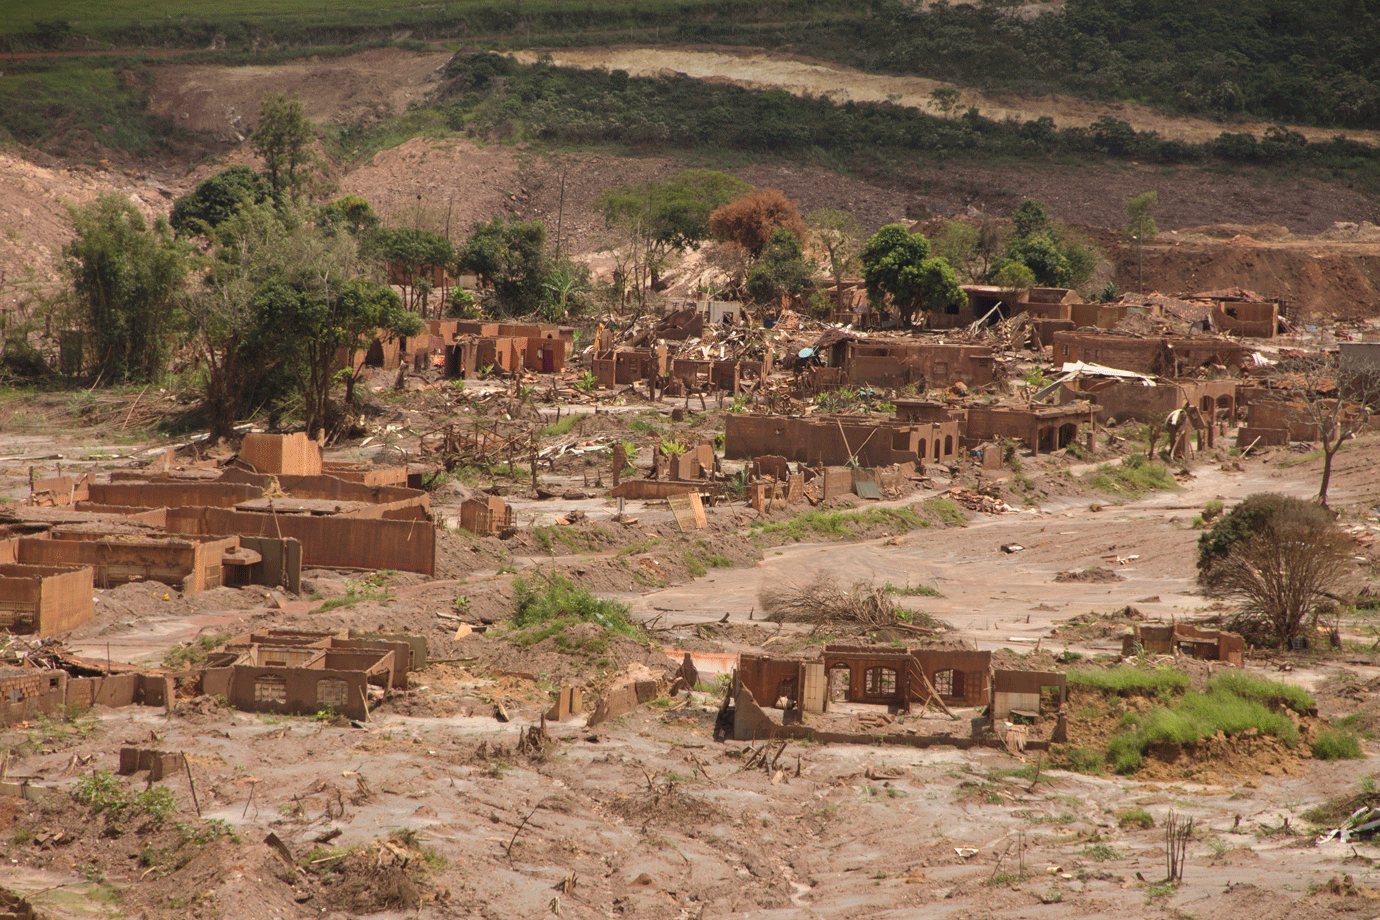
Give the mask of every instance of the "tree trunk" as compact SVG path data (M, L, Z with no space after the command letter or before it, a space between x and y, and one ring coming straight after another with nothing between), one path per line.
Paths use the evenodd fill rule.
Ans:
M1324 458L1324 464L1318 497L1319 504L1324 507L1328 507L1327 497L1335 452L1342 442L1338 440L1337 444L1330 450L1325 443L1323 448Z

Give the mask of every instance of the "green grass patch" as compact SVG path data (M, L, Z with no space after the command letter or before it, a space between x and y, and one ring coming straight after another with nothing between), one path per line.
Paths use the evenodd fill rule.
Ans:
M1226 690L1218 690L1203 694L1190 691L1172 708L1158 706L1144 714L1128 714L1132 729L1112 737L1108 747L1108 757L1116 773L1133 773L1143 764L1145 751L1156 744L1194 745L1220 731L1227 736L1253 729L1263 735L1273 735L1292 747L1298 740L1297 728L1286 714L1257 701L1238 696Z
M565 435L571 432L580 422L583 416L576 414L571 414L552 423L544 427L541 432L542 436L548 437Z
M1149 812L1141 808L1123 810L1117 813L1118 827L1123 828L1150 829L1155 826L1154 818Z
M645 553L657 546L662 542L660 538L653 537L645 541L625 547L617 552L616 556L621 557Z
M936 589L927 585L921 584L912 585L908 580L903 586L898 586L887 580L882 590L886 593L897 596L918 596L939 598L944 596Z
M1358 737L1350 732L1332 728L1322 731L1311 744L1311 751L1315 759L1323 760L1364 759L1364 754Z
M857 537L870 528L885 527L905 532L930 526L920 515L909 509L869 508L858 511L811 511L787 521L753 523L752 528L765 535L782 535L798 542L811 538L823 538L835 540L849 540Z
M1141 668L1129 665L1122 665L1111 668L1076 668L1067 672L1068 683L1119 695L1166 695L1181 692L1189 687L1191 680L1187 674L1165 667Z
M1207 685L1208 692L1227 691L1240 697L1272 706L1284 706L1302 715L1313 714L1316 710L1316 704L1310 695L1300 687L1270 680L1240 671L1231 671L1212 678Z
M1120 465L1103 464L1083 477L1089 487L1103 493L1127 497L1133 497L1150 492L1179 488L1167 466L1160 461L1148 460L1137 453L1124 457Z
M963 511L950 500L941 498L932 498L920 504L921 509L933 515L945 526L965 527L967 523L967 518Z
M620 602L598 598L559 574L553 574L538 582L531 582L520 577L514 579L514 604L513 631L508 637L523 649L561 633L570 626L579 623L595 623L614 633L642 641L646 640L638 627L629 617L629 606ZM603 649L588 649L591 654Z
M1084 774L1096 776L1104 773L1106 762L1102 752L1079 746L1064 745L1051 749L1051 766L1056 768Z
M1300 456L1283 460L1275 464L1279 468L1285 469L1322 459L1324 455L1323 451L1318 450Z

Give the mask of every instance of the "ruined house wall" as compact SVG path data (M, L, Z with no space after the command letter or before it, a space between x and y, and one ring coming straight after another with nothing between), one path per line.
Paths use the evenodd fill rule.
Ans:
M181 508L169 510L168 529L175 533L198 534L239 534L297 539L303 546L303 565L330 568L379 569L388 568L430 575L435 573L435 527L428 522L370 519L307 515L278 515L210 508Z
M765 706L774 706L782 695L796 701L803 689L803 660L747 655L739 656L737 675L742 685L749 689L755 699L763 700Z
M302 432L284 435L251 433L244 436L239 456L240 461L248 464L260 473L300 475L316 475L321 473L322 465L320 447Z
M18 561L26 564L56 566L89 566L93 569L94 583L103 586L137 580L155 580L194 593L221 586L223 573L222 556L238 547L238 539L233 537L210 541L200 541L150 538L136 541L92 535L97 539L87 539L85 534L53 533L53 539L21 538L18 547Z
M1277 332L1279 311L1278 304L1269 302L1247 302L1215 301L1211 311L1213 327L1218 331L1228 335L1261 338L1273 338Z
M220 482L128 482L92 483L91 488L91 499L94 504L145 508L172 508L190 505L231 508L238 504L262 496L262 487L228 479Z
M990 651L968 650L944 650L912 649L911 654L917 661L926 677L946 701L958 700L967 705L986 705L990 700L989 674L991 670L992 656ZM954 672L952 686L955 692L947 695L940 689L938 675L946 670Z
M910 426L891 423L840 418L805 419L763 415L730 415L726 417L725 458L747 460L762 455L781 455L792 461L814 465L835 466L847 465L853 456L864 466L888 466L898 463L919 462L919 432Z
M218 674L209 681L203 678L203 688L209 693L220 688L232 706L243 711L306 715L329 707L350 719L367 720L367 676L363 671L260 667L240 665L224 669L207 669L230 672L223 677Z
M429 510L429 492L395 485L372 485L323 474L307 476L283 475L273 477L232 469L221 475L220 483L245 484L258 492L251 497L256 498L276 480L281 490L294 499L348 502L361 502L398 507L415 506ZM169 507L196 505L211 507L234 507L207 502L186 501Z
M46 669L26 668L0 668L0 726L6 726L61 709L66 703L66 685L68 678L67 672Z
M1209 336L1158 338L1144 338L1122 335L1056 332L1053 337L1053 358L1056 363L1083 361L1146 374L1172 377L1180 376L1182 370L1190 370L1216 360L1229 364L1239 364L1242 352L1241 346L1232 340Z

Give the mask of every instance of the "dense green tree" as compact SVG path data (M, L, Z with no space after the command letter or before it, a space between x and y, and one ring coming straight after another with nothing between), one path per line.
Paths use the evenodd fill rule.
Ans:
M772 235L759 260L748 273L746 290L755 302L764 304L776 301L783 297L797 297L815 289L817 266L805 256L800 240L795 234L780 227Z
M279 404L290 391L300 397L304 426L313 434L328 426L332 413L331 392L342 379L347 383L347 401L352 400L354 355L375 335L416 335L423 327L420 320L404 308L393 290L366 280L366 266L353 235L334 232L296 207L248 206L218 229L212 263L189 308L196 345L203 356L207 413L213 435L224 436L244 407L247 394Z
M272 187L266 179L245 165L235 165L199 183L194 191L176 200L169 221L175 232L184 235L207 234L232 216L244 205L260 203L268 199L272 192Z
M322 207L318 221L322 226L332 230L343 230L360 238L362 243L378 231L381 225L380 219L367 200L357 195L346 195Z
M109 193L89 205L71 211L76 236L64 248L65 265L97 378L107 383L155 381L164 370L174 334L181 319L178 302L189 268L189 250L175 239L170 226L162 218L150 227L128 198Z
M1008 242L1007 255L1009 260L1018 262L1028 268L1039 286L1065 288L1073 285L1075 280L1071 264L1058 244L1048 234L1043 233L1028 237L1017 237Z
M550 295L546 287L551 267L546 248L546 226L540 221L505 221L499 217L489 222L476 224L470 237L457 253L456 264L460 271L474 273L482 284L493 292L493 298L500 310L511 315L527 314L539 311Z
M865 244L861 255L864 279L870 302L875 309L883 309L888 300L902 326L909 325L917 311L945 312L950 309L961 309L967 300L950 265L944 259L930 256L931 246L923 235L910 233L905 225L897 223L884 226Z
M1012 221L1015 236L1019 239L1025 239L1043 233L1049 233L1051 222L1045 207L1042 203L1034 199L1025 199L1012 214Z
M251 137L252 150L262 159L275 199L282 201L285 195L296 195L305 173L313 158L309 145L312 139L312 127L305 117L301 101L290 97L286 93L266 94L261 103L259 123Z
M404 289L404 305L413 311L425 313L432 286L428 277L437 269L448 269L455 260L455 251L448 239L433 232L410 227L379 231L376 236L376 251L386 266L390 281Z

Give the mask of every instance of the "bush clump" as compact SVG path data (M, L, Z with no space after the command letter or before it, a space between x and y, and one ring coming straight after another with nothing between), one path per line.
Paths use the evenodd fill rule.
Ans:
M1210 596L1234 599L1241 605L1231 627L1253 642L1284 647L1303 634L1306 625L1316 626L1329 592L1347 569L1352 542L1327 509L1311 502L1273 493L1261 493L1250 496L1218 521L1199 539L1198 581Z
M598 598L559 574L551 574L541 583L530 583L521 577L514 580L514 627L527 633L521 637L520 645L534 644L577 623L594 623L618 634L639 640L643 638L637 625L629 617L629 607L621 602Z
M1314 758L1321 760L1363 759L1364 755L1360 742L1356 735L1346 731L1337 729L1327 729L1320 733L1311 745L1311 751Z

